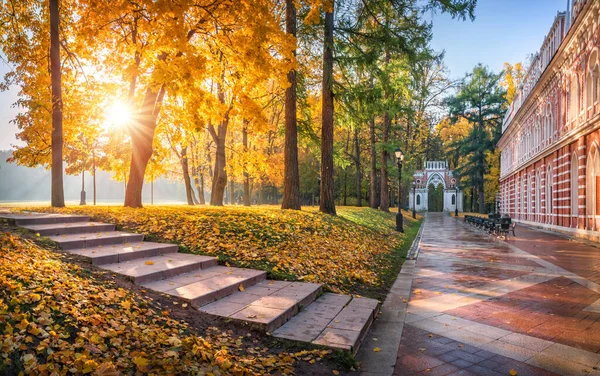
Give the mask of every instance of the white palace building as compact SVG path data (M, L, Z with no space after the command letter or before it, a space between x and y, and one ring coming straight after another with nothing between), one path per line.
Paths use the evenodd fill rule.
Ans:
M500 210L519 222L561 231L589 238L600 239L600 34L600 0L574 0L565 12L558 12L539 52L534 57L525 78L504 118L501 138L498 144L501 154L500 191Z

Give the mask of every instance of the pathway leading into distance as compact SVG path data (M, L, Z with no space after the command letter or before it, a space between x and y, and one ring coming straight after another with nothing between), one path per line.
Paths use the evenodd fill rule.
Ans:
M519 375L587 375L600 376L600 284L600 249L542 232L517 228L518 239L501 242L479 230L444 214L429 214L425 222L417 261L394 375L509 375L513 370Z

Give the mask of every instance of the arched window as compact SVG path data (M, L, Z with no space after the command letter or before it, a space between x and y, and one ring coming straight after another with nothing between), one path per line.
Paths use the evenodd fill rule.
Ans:
M526 218L524 217L525 213L525 202L526 198L525 191L525 176L521 177L521 194L520 212L521 210L520 218L522 219Z
M548 126L549 130L548 139L551 143L554 137L555 130L554 123L553 115L551 109L550 105L549 107L548 120Z
M577 153L573 153L571 161L570 178L571 202L571 216L578 216L579 210L578 193L579 189L578 184L578 158Z
M539 216L541 213L541 193L542 189L541 184L541 175L539 169L536 175L535 188L534 186L535 192L535 204L534 211L535 215L534 219L535 221L539 221Z
M571 81L569 97L570 105L570 114L569 118L571 122L576 121L579 111L579 97L578 93L579 91L579 87L578 78L576 74L572 74Z
M526 186L525 184L527 200L526 201L526 217L524 217L528 220L531 220L532 208L532 192L533 174L529 172L529 176L527 177Z
M585 97L586 99L586 104L585 108L586 110L592 106L598 99L598 72L597 49L590 56L588 63L588 73L586 79L586 93Z
M539 115L534 128L533 136L534 140L533 145L533 150L536 151L539 145Z
M453 194L451 199L452 205L455 205L456 203L456 199L455 194Z
M516 219L518 215L520 210L520 179L517 178L515 182L514 191L515 189L514 202L514 208L515 214L514 212L514 216Z
M590 70L587 75L586 82L586 87L585 100L586 98L585 104L586 102L585 108L586 110L592 106L593 102L593 91L594 76L592 71Z
M419 193L416 197L416 205L421 205L421 202L420 195Z
M600 177L600 159L597 146L594 146L588 156L586 171L586 214L592 218L592 226L590 229L595 229L594 222L595 224L595 216L600 214L599 198L596 194L596 190L599 182L597 181Z
M551 165L549 165L547 169L546 177L545 201L545 212L547 216L547 223L553 223L552 219L553 209L554 208L553 203L553 174Z

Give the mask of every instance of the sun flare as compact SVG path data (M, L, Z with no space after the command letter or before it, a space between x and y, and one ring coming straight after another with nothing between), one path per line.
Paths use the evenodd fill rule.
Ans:
M132 112L130 107L126 103L119 101L115 101L107 110L105 116L105 128L120 128L128 125L132 118Z

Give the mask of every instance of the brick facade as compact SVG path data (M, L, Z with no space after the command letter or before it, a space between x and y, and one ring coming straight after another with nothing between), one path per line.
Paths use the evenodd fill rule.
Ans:
M600 1L588 0L575 0L571 8L565 12L558 13L539 53L535 55L523 83L505 117L502 129L503 133L498 145L501 151L500 203L501 211L520 221L554 229L599 236L600 226L600 39Z

